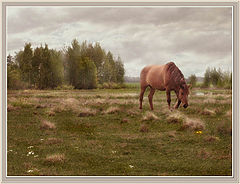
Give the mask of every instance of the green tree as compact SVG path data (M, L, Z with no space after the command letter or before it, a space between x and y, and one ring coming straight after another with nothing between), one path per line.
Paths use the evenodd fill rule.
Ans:
M115 68L115 61L114 61L112 53L110 51L107 53L106 60L107 62L108 60L108 70L109 78L110 82L117 82Z
M17 63L15 62L13 57L9 54L7 57L7 88L10 89L21 89L25 87L25 85L21 80L21 76L19 68Z
M75 88L80 89L92 89L97 87L97 72L96 67L93 61L92 61L87 57L83 58L79 58L77 61L78 65L77 70L78 74L77 72L78 79L77 82L75 86Z
M205 87L209 87L211 82L210 72L210 68L207 68L207 69L204 75L204 79L203 86Z
M77 61L78 59L81 55L80 45L76 39L75 38L72 42L71 46L67 48L66 55L67 64L68 70L68 79L70 84L74 86L76 86L77 80Z
M100 82L102 83L107 82L107 83L111 82L111 74L112 76L111 71L111 66L109 60L106 58L103 65L102 70L101 76L99 77L101 77L100 80L101 78Z
M213 68L210 73L211 83L214 85L212 86L217 86L217 84L221 84L222 80L222 73L219 67L218 71L216 68Z
M14 63L13 58L10 54L7 56L7 65L11 66L10 65L12 66Z
M69 80L70 84L74 86L75 88L82 89L96 88L97 84L97 70L96 66L92 60L89 58L93 58L94 49L90 45L88 48L86 41L84 42L80 45L76 39L74 41L73 39L71 46L67 48L66 54L66 58L69 71Z
M54 88L62 84L63 82L63 77L64 79L63 73L64 75L63 61L61 57L61 52L58 52L54 50L50 50L50 61L49 59L50 65L50 70L49 87Z
M31 43L26 43L24 49L24 50L21 57L22 57L19 62L21 63L19 63L22 79L27 82L28 82L29 87L30 86L32 81L31 82L32 75L31 77L32 63L33 51L31 47Z
M117 61L115 63L116 80L117 83L121 83L121 85L124 81L124 76L125 72L123 63L122 62L120 57L118 57Z
M40 76L41 78L40 73L40 67L42 66L43 58L43 48L42 46L40 47L35 48L34 53L34 55L32 59L32 77L33 77L32 79L35 86L36 87L40 87L40 79L41 81Z
M192 74L189 78L189 83L193 86L191 87L196 87L197 79L196 75L194 74Z

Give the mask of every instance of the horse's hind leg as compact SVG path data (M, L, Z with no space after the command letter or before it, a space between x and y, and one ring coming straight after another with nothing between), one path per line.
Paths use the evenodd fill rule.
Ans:
M142 109L142 104L144 93L146 89L148 86L141 86L141 90L139 99L140 105L139 109Z
M168 105L169 110L171 110L171 104L170 106L171 102L171 95L170 90L166 90L167 99Z
M155 93L155 88L154 90L151 86L150 91L150 92L148 96L149 100L149 102L151 110L153 110L153 105L152 101L154 93Z

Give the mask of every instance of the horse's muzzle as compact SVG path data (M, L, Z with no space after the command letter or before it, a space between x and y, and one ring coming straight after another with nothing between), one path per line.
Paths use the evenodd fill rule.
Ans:
M188 107L188 104L184 104L183 107L186 108Z

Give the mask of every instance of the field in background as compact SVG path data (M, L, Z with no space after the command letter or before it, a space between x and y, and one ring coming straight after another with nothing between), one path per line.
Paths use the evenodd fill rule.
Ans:
M7 171L9 176L18 175L122 175L152 175L167 176L188 175L192 176L215 175L231 175L232 170L231 101L231 90L197 90L193 90L189 98L189 107L185 109L181 108L172 112L168 111L165 92L156 92L153 99L155 111L150 111L146 92L142 112L138 108L139 84L127 84L128 88L122 89L71 90L28 90L8 91L7 124ZM172 91L172 105L174 104L175 96Z

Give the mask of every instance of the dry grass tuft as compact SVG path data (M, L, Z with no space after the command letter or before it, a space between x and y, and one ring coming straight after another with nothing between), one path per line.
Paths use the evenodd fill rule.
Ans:
M143 123L140 127L140 132L144 132L145 133L149 131L149 128L144 124Z
M52 110L48 110L50 111L47 111L48 116L55 116L55 112Z
M50 145L55 144L61 143L64 142L60 139L56 138L48 138L46 142L45 143Z
M216 103L216 99L208 98L204 100L203 103L211 103L215 104Z
M53 163L60 163L64 162L65 158L65 155L63 154L51 154L53 155L48 155L45 160L46 162Z
M105 111L102 113L107 114L112 114L120 111L120 108L118 107L112 107L114 106L110 107Z
M106 100L105 99L101 99L97 98L99 99L94 99L94 104L100 105L106 103Z
M131 109L127 111L127 114L131 116L134 116L139 114L139 110L138 110Z
M205 126L203 122L201 120L197 119L186 118L180 129L184 130L185 129L196 130L194 131L202 130L206 127Z
M121 123L128 123L130 121L128 119L124 118L121 120Z
M56 128L55 124L49 121L45 120L43 120L41 125L41 129L55 129Z
M64 100L63 103L63 104L67 105L78 104L78 100L74 98L68 98Z
M53 112L59 113L65 111L63 110L67 110L63 107L65 106L60 106L62 105L58 106L57 106L52 109Z
M110 100L105 101L111 105L117 104L122 105L126 105L131 104L131 105L135 104L135 105L139 103L138 100L132 99L108 99Z
M170 131L166 134L170 137L171 137L175 138L176 136L176 131Z
M232 110L230 110L226 112L226 116L231 117L232 117Z
M17 100L17 98L13 97L8 97L7 100L9 102L16 102Z
M121 143L118 145L122 148L124 148L128 146L128 144L126 143Z
M40 104L36 105L37 110L39 108L46 108L47 106L43 104Z
M7 107L7 112L9 112L17 110L17 107L15 107L10 104L8 104Z
M232 124L228 122L223 122L225 121L221 122L217 127L217 131L221 134L230 135L232 134Z
M200 114L205 115L215 115L216 114L214 110L212 110L205 108L204 110L200 112Z
M143 116L142 121L147 121L154 120L158 120L159 118L152 112L148 112L150 111L146 112L147 113Z
M178 112L171 114L167 117L167 122L170 123L182 123L184 118L184 116Z
M82 117L93 116L97 114L97 110L88 108L82 108L78 111L80 111L78 115L80 117Z
M216 142L214 141L219 140L219 138L214 136L208 136L204 138L205 141L210 142Z
M60 100L60 104L59 106L54 108L54 111L57 112L61 112L65 110L72 110L74 112L80 112L78 111L79 109L79 100L78 100L74 98L68 98L66 99L65 99L61 101Z
M202 159L206 159L210 157L211 156L210 152L209 152L204 149L203 149L199 151L197 155L198 158Z

